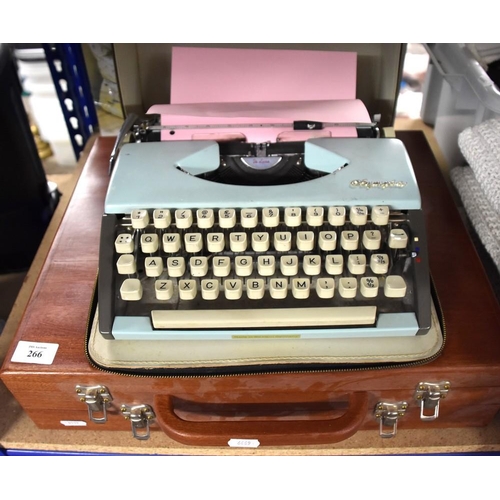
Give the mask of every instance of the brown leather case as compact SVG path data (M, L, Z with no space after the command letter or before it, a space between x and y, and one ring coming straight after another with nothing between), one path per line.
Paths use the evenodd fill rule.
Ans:
M485 273L443 177L423 134L419 132L401 132L397 135L405 144L413 164L421 191L426 218L431 272L445 322L446 342L440 355L427 363L354 368L339 366L322 369L253 374L207 372L196 376L158 376L152 373L118 374L92 366L86 354L85 343L97 272L100 223L108 180L108 162L114 139L103 137L97 139L45 262L17 332L3 363L1 378L37 426L46 429L64 429L64 424L84 422L88 425L70 429L127 430L131 425L122 414L121 405L150 405L156 415L150 429L164 431L173 439L186 444L226 446L229 439L256 439L262 445L307 445L339 442L365 428L391 435L396 415L398 428L470 427L488 425L500 408L500 309ZM57 355L51 365L16 363L10 360L20 340L59 344ZM89 421L88 406L76 391L77 386L106 386L110 393L105 424ZM431 391L421 398L418 389L428 383ZM388 409L385 419L376 418ZM103 412L95 411L94 417L101 418ZM398 408L389 405L402 402Z

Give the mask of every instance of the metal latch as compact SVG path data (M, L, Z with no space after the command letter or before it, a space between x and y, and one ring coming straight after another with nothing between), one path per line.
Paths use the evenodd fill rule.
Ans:
M131 406L123 404L121 407L121 411L126 420L130 420L132 429L133 437L140 440L147 440L150 436L150 423L155 419L155 414L151 406L144 404ZM137 432L140 428L141 432Z
M390 403L381 401L376 404L375 411L375 418L380 421L379 435L383 438L390 438L395 436L397 432L397 423L399 418L404 416L408 407L408 403L404 401L394 403Z
M431 421L437 419L439 415L439 408L441 399L444 399L449 391L450 387L450 382L446 381L435 383L422 382L418 384L415 395L416 400L420 402L420 409L421 407L420 416L421 420ZM426 410L431 412L433 413L426 413Z
M113 399L110 392L107 387L102 385L90 386L76 385L76 392L80 400L81 401L87 404L88 408L89 419L95 423L105 423L107 420L107 407ZM96 417L94 413L102 413L102 417Z

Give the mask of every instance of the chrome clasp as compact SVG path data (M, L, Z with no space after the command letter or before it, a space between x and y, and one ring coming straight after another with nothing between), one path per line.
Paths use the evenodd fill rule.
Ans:
M110 392L107 387L102 385L90 386L76 385L76 392L81 402L87 403L89 420L96 423L105 423L107 420L107 407L113 399ZM94 413L102 413L102 417L96 417Z
M374 413L376 419L380 421L379 433L382 438L391 438L395 436L397 432L397 427L398 419L404 416L408 407L408 403L404 401L394 403L384 402L382 401L377 403Z
M121 411L125 419L130 421L132 429L133 437L139 440L147 440L150 436L150 424L155 419L155 414L151 406L143 404L139 405L127 405L123 404L121 407Z
M420 419L426 421L431 421L438 418L439 414L440 401L446 397L450 389L450 382L446 381L435 383L422 382L418 384L415 394L415 399L420 402Z

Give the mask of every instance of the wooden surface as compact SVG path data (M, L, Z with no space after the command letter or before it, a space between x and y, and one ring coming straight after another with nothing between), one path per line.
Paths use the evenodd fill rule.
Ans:
M396 439L382 440L375 431L361 431L336 445L299 447L269 447L252 450L217 448L205 446L193 448L175 442L160 432L155 432L148 442L136 442L128 431L38 430L3 386L1 387L0 400L6 410L0 418L0 444L8 448L97 451L118 453L215 454L358 454L443 452L460 451L491 451L500 449L500 421L496 420L486 428L468 429L448 429L400 430ZM451 361L457 359L461 363L482 359L485 365L498 362L500 343L492 343L485 351L483 342L491 342L491 330L499 325L498 306L487 289L486 279L469 240L461 227L458 214L443 188L443 181L435 164L420 166L417 176L425 195L427 216L431 221L439 211L439 218L447 222L446 226L432 225L428 228L432 270L439 285L448 284L453 293L444 294L445 309L451 313L450 324L465 323L464 328L473 332L465 348L457 338L450 337L445 354L436 363L445 375ZM63 226L56 234L57 219L61 218L63 207L59 207L48 234L42 245L4 332L0 339L0 355L5 356L35 281L39 275L38 291L53 288L53 295L48 298L53 307L51 313L46 310L47 300L35 302L27 311L23 321L23 328L35 328L41 321L50 324L64 316L65 329L53 333L61 342L69 335L76 339L83 339L84 326L78 318L73 324L66 297L63 301L65 289L60 277L65 273L77 276L79 272L88 274L89 269L97 267L97 240L90 238L89 258L75 261L75 247L85 236L85 230L72 225ZM93 216L102 212L102 206L85 203L86 197L103 196L106 188L103 173L84 172L77 189L79 203L70 207L76 214L89 211ZM466 289L467 281L463 279L463 270L454 259L441 259L433 265L431 255L446 255L445 241L451 241L465 252L465 260L469 262L472 284L479 283L480 293L471 295ZM412 160L428 149L423 135L415 132L403 132L398 135L404 140ZM103 147L93 150L89 161L106 162L113 140L100 138ZM75 310L86 307L92 290L86 289L75 295ZM47 259L48 264L41 271L44 258L54 234L58 251L56 259ZM492 372L481 375L482 366L477 365L477 383L487 386L491 385ZM75 359L79 372L92 372L90 367L82 368L80 359ZM29 365L17 365L16 370L20 373L30 371ZM478 314L464 314L464 310L474 311ZM51 367L42 368L50 376ZM72 294L70 286L65 294ZM9 360L12 349L6 354ZM484 322L478 325L478 318Z

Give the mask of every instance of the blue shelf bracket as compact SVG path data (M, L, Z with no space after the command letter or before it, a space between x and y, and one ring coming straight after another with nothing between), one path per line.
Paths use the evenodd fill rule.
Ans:
M45 52L46 58L53 80L67 127L71 143L77 160L78 160L88 140L94 132L98 131L98 120L84 59L81 44L42 44Z

